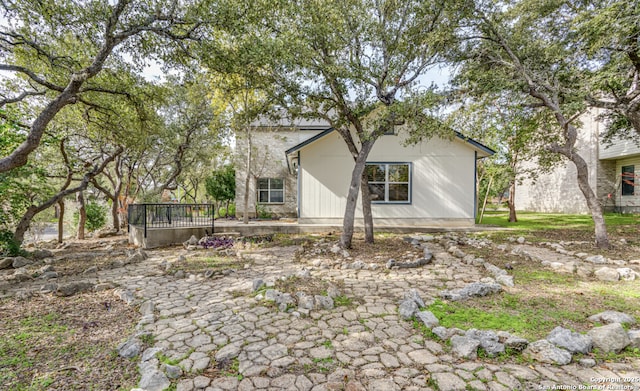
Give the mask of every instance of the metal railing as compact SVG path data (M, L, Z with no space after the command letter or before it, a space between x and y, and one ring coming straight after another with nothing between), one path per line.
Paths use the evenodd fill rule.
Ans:
M128 222L129 226L144 227L144 237L147 238L147 230L151 228L170 228L193 227L210 227L213 234L215 208L213 204L183 204L160 203L156 204L132 204L128 205Z

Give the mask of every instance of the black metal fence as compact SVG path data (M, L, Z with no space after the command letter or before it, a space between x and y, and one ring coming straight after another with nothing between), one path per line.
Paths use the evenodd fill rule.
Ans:
M132 204L128 205L128 224L138 227L144 228L144 237L147 237L147 230L150 228L169 228L192 227L210 227L213 234L214 226L214 218L215 208L213 204L180 204L160 203L158 204Z

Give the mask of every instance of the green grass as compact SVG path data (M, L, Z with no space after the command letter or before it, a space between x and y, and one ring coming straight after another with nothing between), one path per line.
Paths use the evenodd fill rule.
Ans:
M508 223L508 211L486 211L483 218L482 223L483 224L515 229L522 232L533 231L539 231L561 229L591 230L594 226L591 216L586 214L583 215L552 213L518 212L517 215L518 221L514 223ZM637 226L640 222L640 215L624 215L611 213L605 215L605 220L608 228L620 226Z
M538 269L522 268L518 267L511 271L511 273L519 284L546 284L561 285L567 287L575 287L579 280L573 275L565 273L561 273L547 269Z
M351 306L354 304L353 303L352 299L344 295L340 295L342 296L337 296L333 298L335 307L336 306Z
M490 330L503 330L518 335L531 341L543 338L555 327L565 321L579 322L585 319L585 313L555 307L553 303L549 303L543 298L524 298L517 295L504 293L494 298L491 305L473 307L463 302L445 302L437 299L428 309L440 320L441 325L448 328L455 327L465 330L472 328Z

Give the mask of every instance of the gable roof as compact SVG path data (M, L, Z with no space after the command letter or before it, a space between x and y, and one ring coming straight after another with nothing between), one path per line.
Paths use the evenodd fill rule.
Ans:
M477 150L483 153L483 156L477 156L480 158L487 157L495 154L495 151L479 142L472 139L466 136L459 132L455 131L455 136L464 142L469 144L472 148ZM334 128L328 128L322 132L292 147L285 151L285 155L288 156L298 151L304 147L324 137L329 134L335 130Z

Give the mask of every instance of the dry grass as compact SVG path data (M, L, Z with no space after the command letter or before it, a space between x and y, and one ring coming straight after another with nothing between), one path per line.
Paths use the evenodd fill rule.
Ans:
M135 310L115 298L110 292L82 294L67 298L48 296L35 297L25 301L5 300L0 303L0 385L3 390L84 390L92 389L107 390L129 389L137 383L137 373L136 362L120 358L114 350L124 337L131 334L139 315Z

